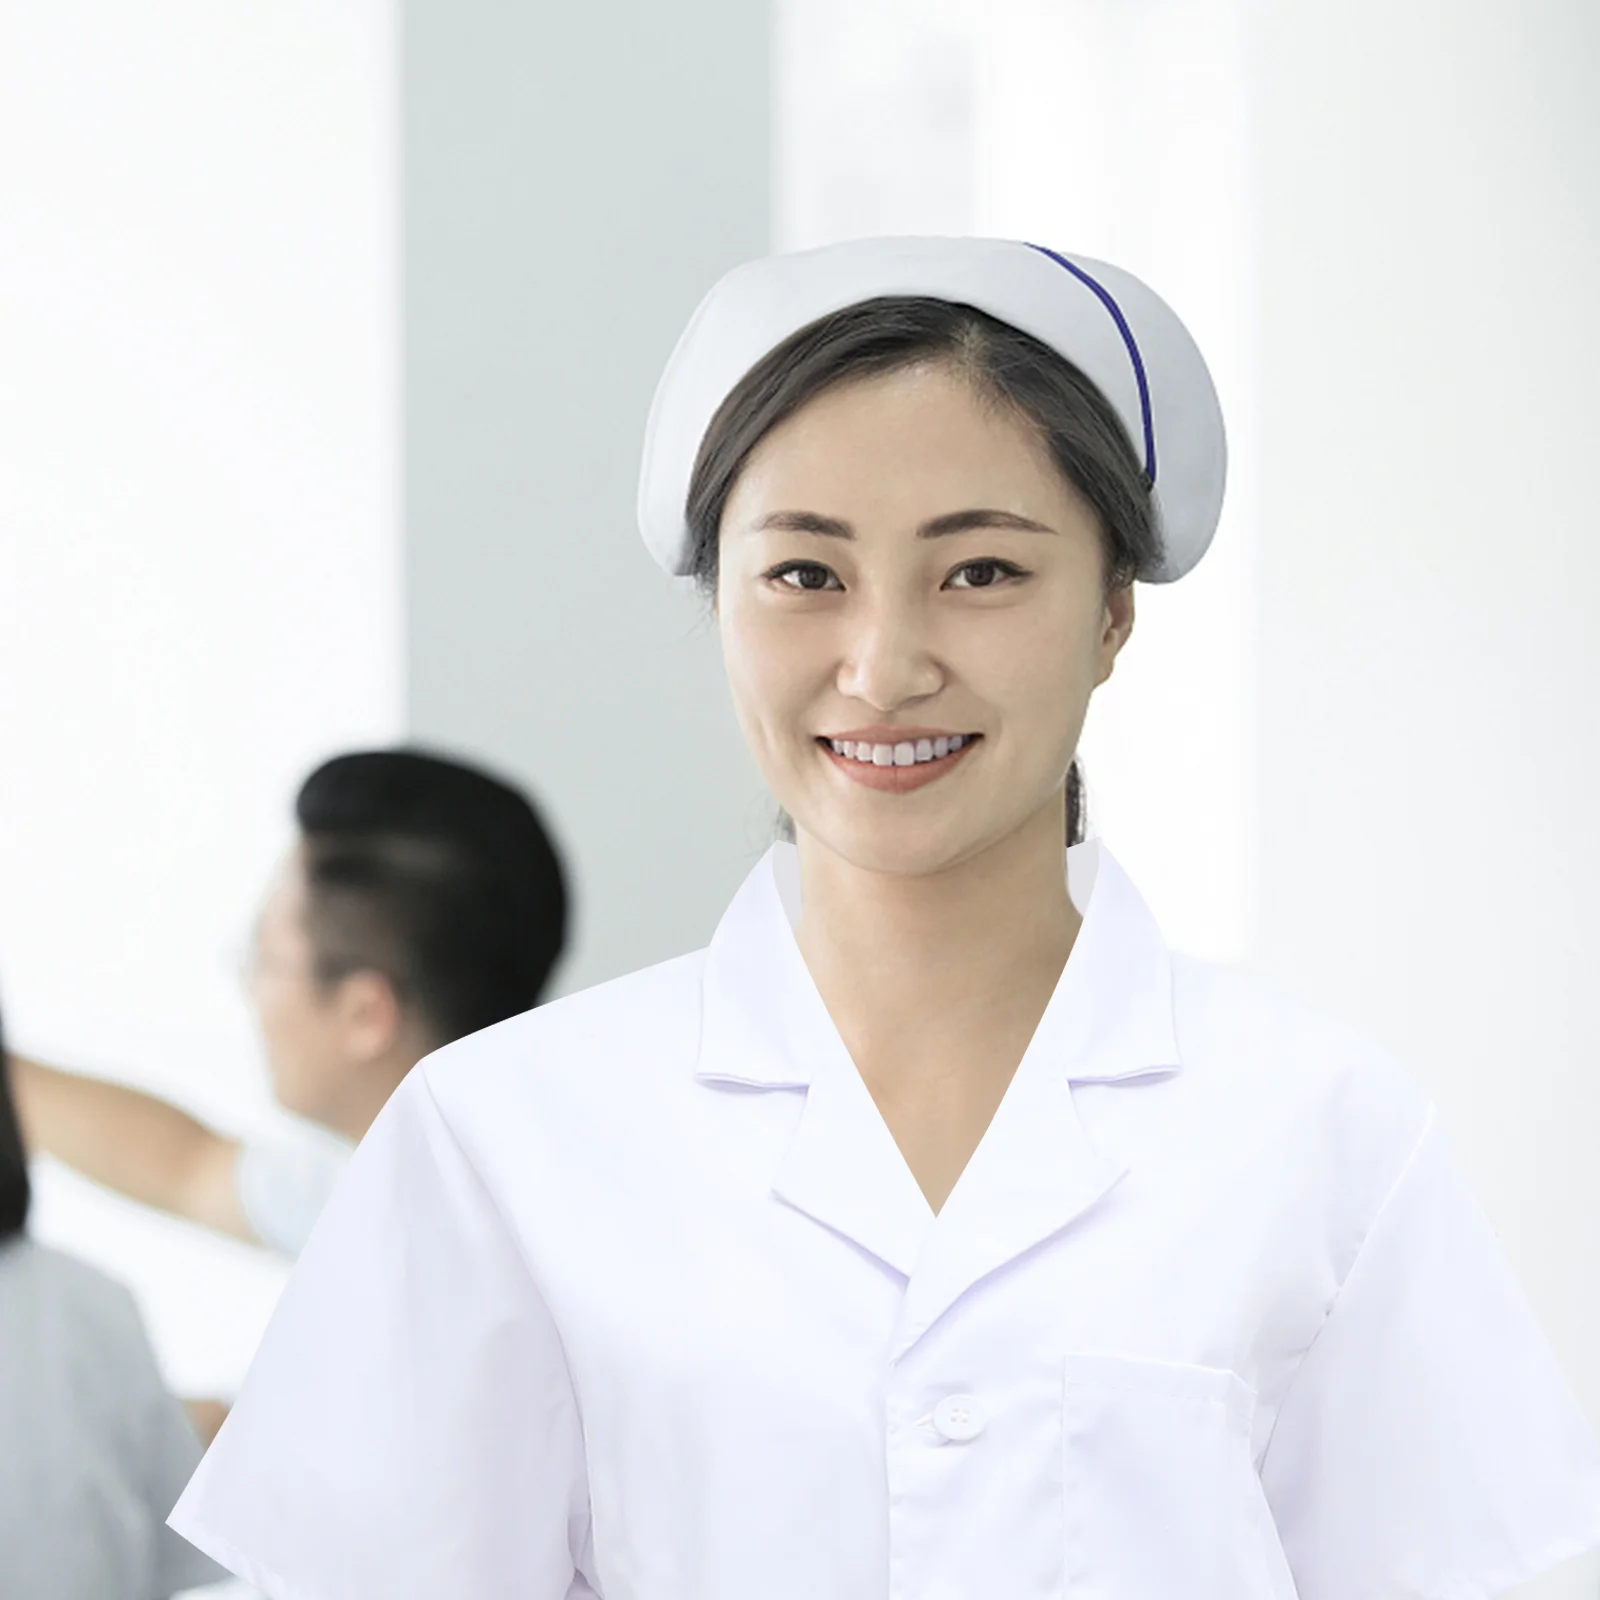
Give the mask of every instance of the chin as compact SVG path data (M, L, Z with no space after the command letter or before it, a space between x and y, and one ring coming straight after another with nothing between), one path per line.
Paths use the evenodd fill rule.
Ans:
M889 815L878 818L818 818L816 828L797 818L797 831L808 835L819 846L859 870L903 877L932 876L954 867L982 851L993 840L967 826L957 826L952 818L908 820Z

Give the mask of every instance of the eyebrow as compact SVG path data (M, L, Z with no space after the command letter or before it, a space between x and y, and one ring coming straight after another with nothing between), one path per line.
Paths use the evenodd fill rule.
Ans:
M1013 513L987 508L975 508L945 514L923 524L917 531L918 538L931 539L976 529L988 528L1047 533L1055 533L1054 529L1035 520Z
M986 528L1049 533L1057 531L1047 525L1013 513L991 508L971 508L942 515L922 524L916 532L919 539L935 539L963 532ZM752 525L751 531L789 531L850 540L855 538L854 528L846 521L807 511L776 511L766 515Z

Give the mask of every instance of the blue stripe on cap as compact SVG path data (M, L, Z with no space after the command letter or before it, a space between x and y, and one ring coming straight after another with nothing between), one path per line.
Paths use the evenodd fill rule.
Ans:
M1041 245L1031 244L1029 246L1058 264L1089 288L1099 299L1111 315L1126 345L1135 373L1142 417L1146 477L1153 486L1156 479L1156 461L1153 422L1147 377L1138 346L1132 331L1121 309L1109 291L1087 272L1061 254Z

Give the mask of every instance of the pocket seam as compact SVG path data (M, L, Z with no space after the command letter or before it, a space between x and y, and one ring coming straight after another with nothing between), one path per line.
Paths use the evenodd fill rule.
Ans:
M1099 1352L1068 1352L1063 1365L1063 1399L1072 1389L1097 1389L1155 1397L1188 1403L1222 1404L1247 1432L1252 1427L1259 1402L1258 1392L1232 1369Z

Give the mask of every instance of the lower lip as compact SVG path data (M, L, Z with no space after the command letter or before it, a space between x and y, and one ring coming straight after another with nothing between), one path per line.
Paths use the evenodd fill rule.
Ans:
M839 755L828 743L818 741L818 749L849 779L867 788L890 793L906 793L926 786L951 772L980 741L976 736L965 741L960 749L941 758L905 766L880 766Z

